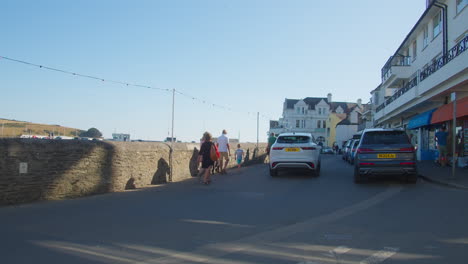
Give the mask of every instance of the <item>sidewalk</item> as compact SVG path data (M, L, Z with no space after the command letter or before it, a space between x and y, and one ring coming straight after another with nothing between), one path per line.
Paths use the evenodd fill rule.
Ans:
M419 175L419 177L427 181L439 184L446 186L468 190L468 168L455 168L455 178L452 177L452 167L442 167L438 166L435 162L431 161L418 161L417 164Z

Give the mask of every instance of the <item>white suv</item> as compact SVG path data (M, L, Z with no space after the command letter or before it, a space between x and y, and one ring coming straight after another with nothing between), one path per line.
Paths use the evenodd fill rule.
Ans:
M320 157L321 147L314 143L311 134L307 133L283 133L278 136L276 141L272 146L270 150L270 176L277 176L279 169L300 168L309 170L312 175L319 176L320 170Z

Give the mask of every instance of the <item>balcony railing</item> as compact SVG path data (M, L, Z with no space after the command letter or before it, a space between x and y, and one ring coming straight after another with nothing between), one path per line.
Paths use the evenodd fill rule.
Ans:
M407 56L391 56L384 66L381 71L381 75L382 81L383 82L388 79L391 75L392 71L391 70L393 66L410 66L411 64L411 57Z
M435 60L429 65L423 68L420 72L420 81L422 81L440 69L456 57L462 53L467 49L468 37L467 35L466 37L459 42L451 49L444 55Z
M416 86L438 70L445 66L452 60L468 49L468 36L466 36L444 55L434 61L434 62L420 70L418 72L414 77L393 95L382 103L376 108L376 112L378 112L385 108L385 106L391 103L404 94L412 88Z

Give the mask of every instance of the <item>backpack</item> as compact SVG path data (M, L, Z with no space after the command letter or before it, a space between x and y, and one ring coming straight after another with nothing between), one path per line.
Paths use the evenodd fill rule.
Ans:
M214 143L211 145L210 152L210 157L212 161L217 161L219 159L220 155L217 148L215 144Z

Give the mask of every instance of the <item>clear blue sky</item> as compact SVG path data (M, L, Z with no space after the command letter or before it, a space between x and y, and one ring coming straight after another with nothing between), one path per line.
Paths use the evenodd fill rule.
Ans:
M218 0L182 1L118 1L114 0L44 1L5 0L0 2L0 26L1 32L0 55L39 64L110 79L168 89L175 89L212 103L234 109L230 111L181 96L176 96L175 137L185 141L198 140L206 129L218 137L222 129L227 129L230 137L237 138L240 132L241 141L256 142L256 114L247 114L260 112L260 141L265 141L270 118L278 119L281 115L284 98L325 97L330 91L335 101L355 102L359 98L368 103L370 92L380 84L380 70L388 58L393 54L425 9L425 0L402 0L386 1L364 0L317 1L307 0L285 1L257 0L227 1ZM61 74L0 59L0 84L1 94L0 117L40 123L56 124L84 129L96 126L108 139L114 131L132 134L133 139L163 140L170 129L172 95L168 92L120 85Z

